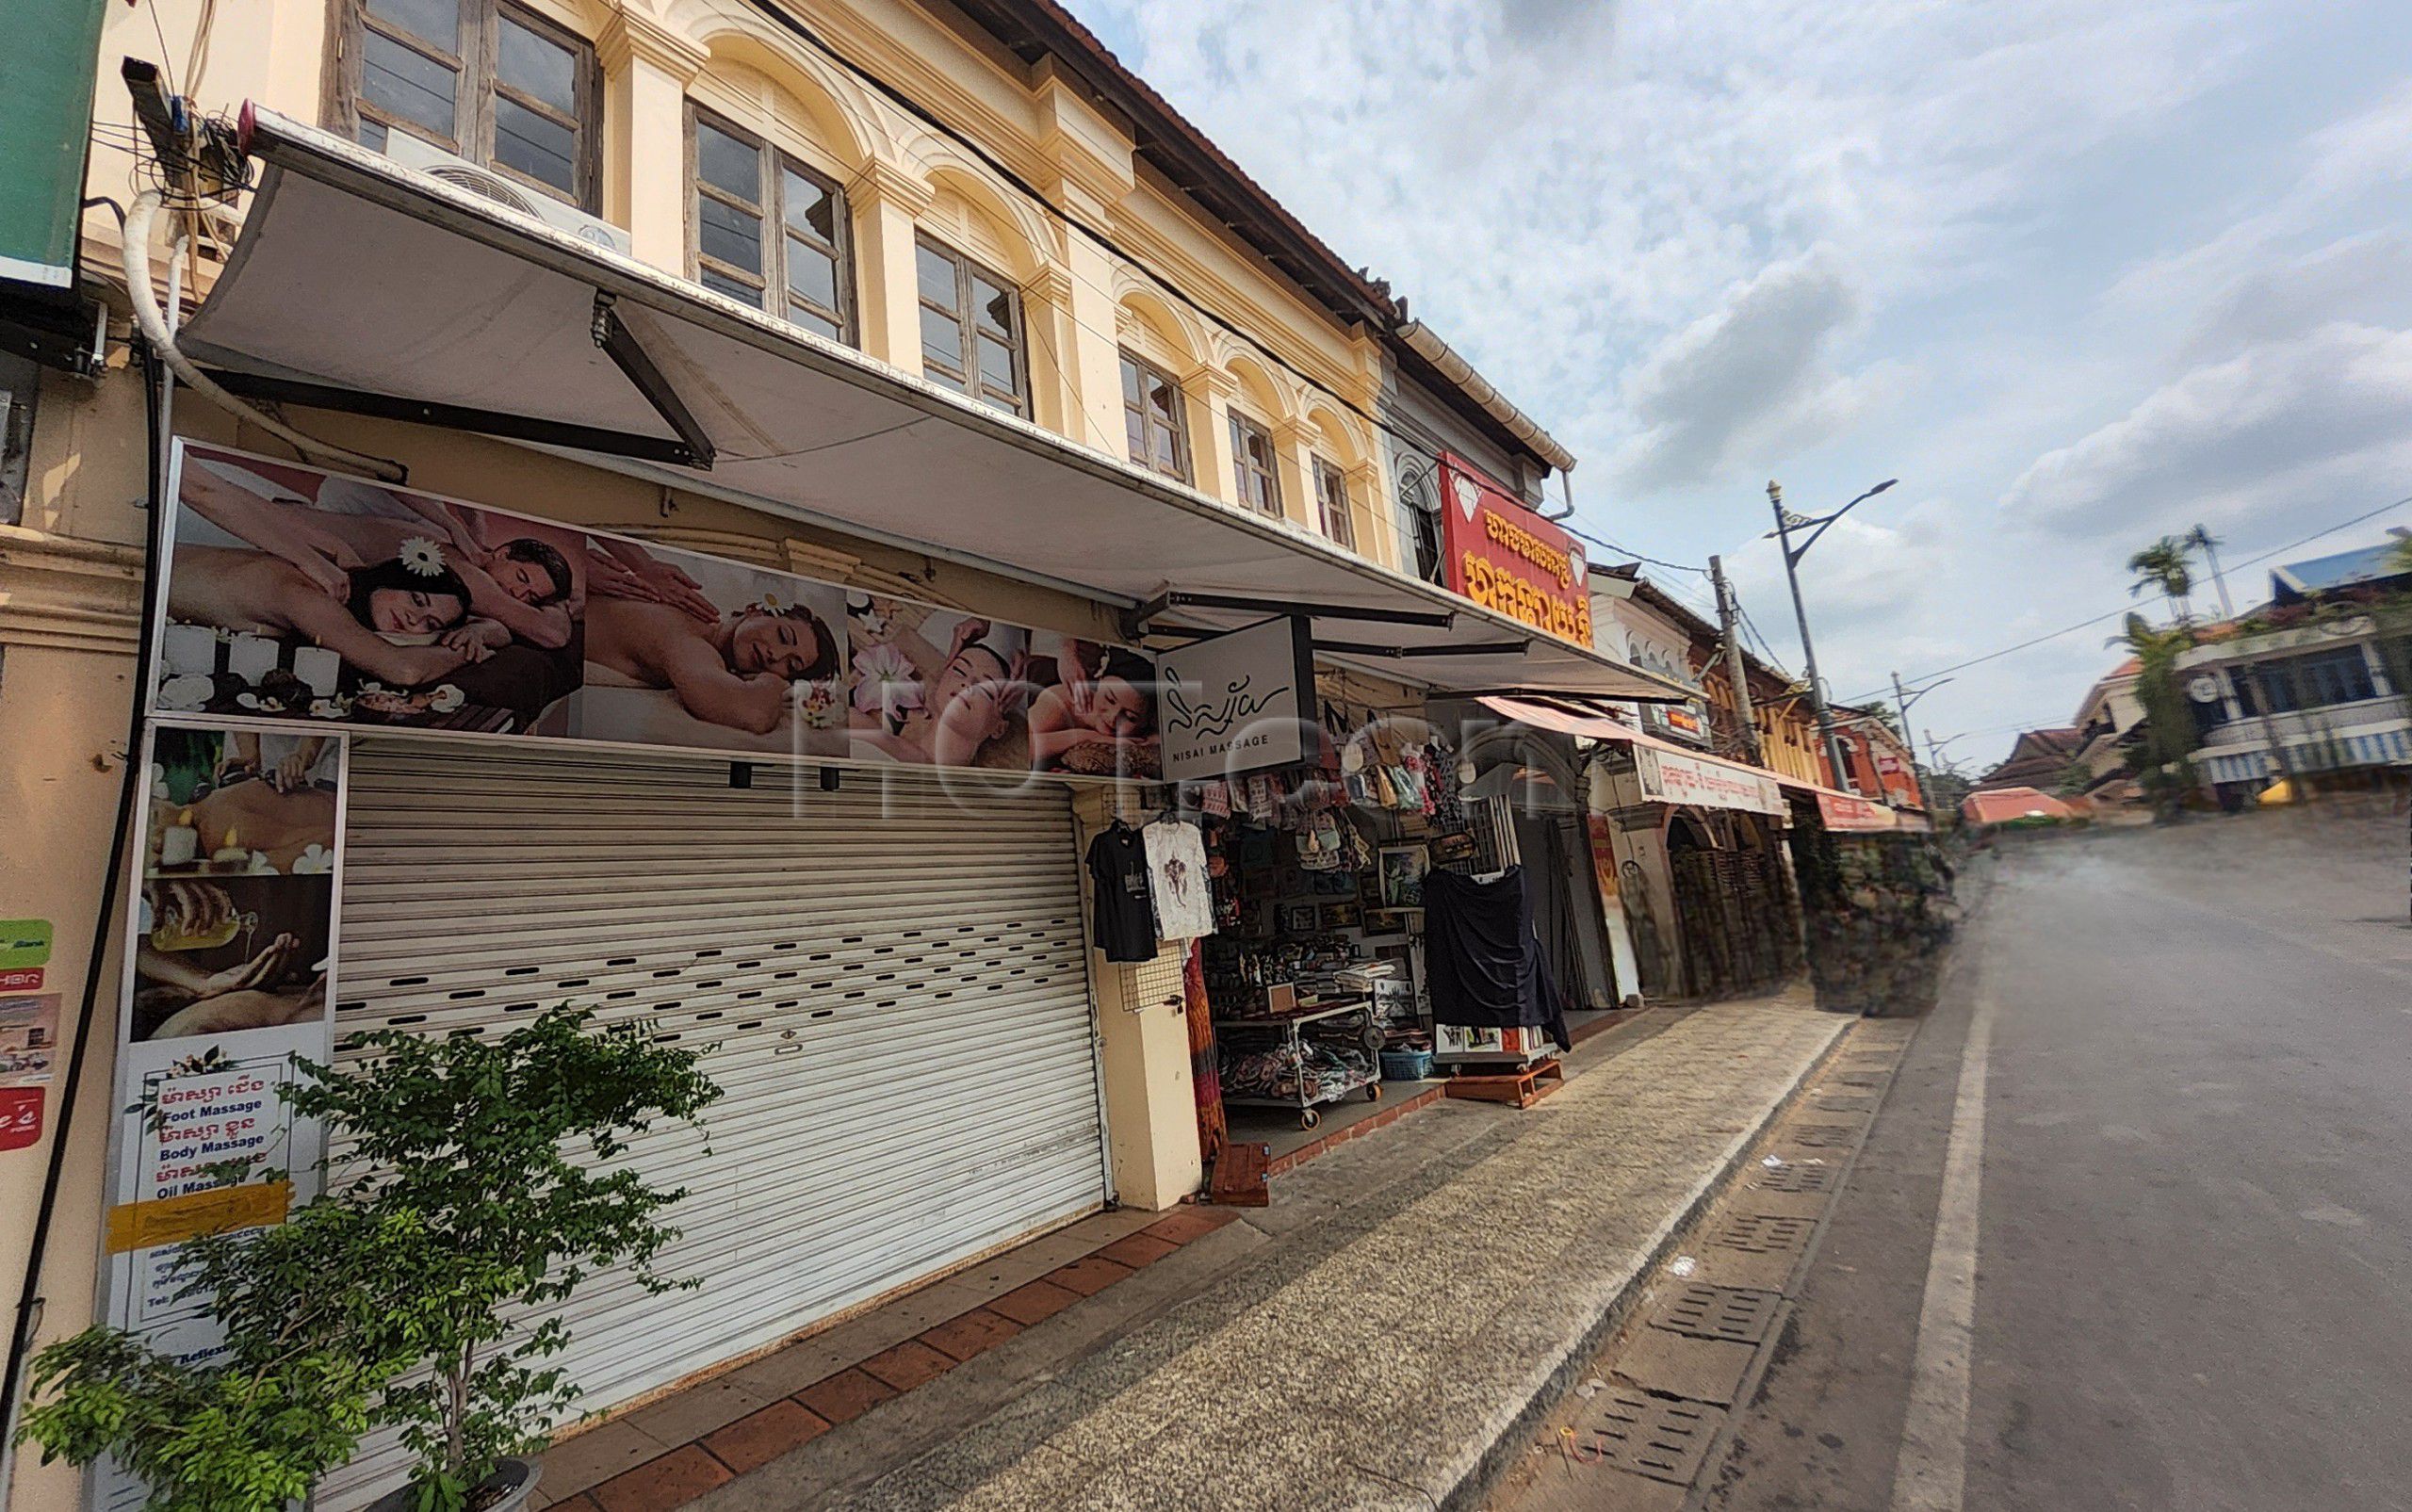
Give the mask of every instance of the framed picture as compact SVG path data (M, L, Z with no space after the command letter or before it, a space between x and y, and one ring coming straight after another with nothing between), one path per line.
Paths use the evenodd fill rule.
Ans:
M1361 920L1359 904L1353 901L1320 904L1320 923L1324 932L1328 933L1356 928Z
M1378 870L1382 903L1387 908L1420 908L1423 904L1423 882L1429 864L1427 848L1422 844L1384 846L1378 851Z
M1281 903L1279 912L1279 926L1281 933L1290 935L1308 935L1318 932L1318 906L1312 902Z

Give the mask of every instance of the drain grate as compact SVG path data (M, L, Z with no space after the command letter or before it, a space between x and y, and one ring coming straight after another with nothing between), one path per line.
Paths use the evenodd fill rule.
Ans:
M1801 1216L1753 1213L1734 1215L1718 1231L1710 1243L1751 1254L1769 1254L1799 1250L1807 1242L1814 1226L1814 1219Z
M1704 1339L1756 1344L1766 1339L1783 1297L1779 1293L1695 1282L1688 1284L1667 1301L1650 1320L1651 1325L1671 1332Z
M1833 1166L1788 1163L1778 1167L1761 1169L1748 1183L1750 1187L1777 1193L1827 1193L1834 1191L1839 1170Z
M1603 1393L1599 1418L1592 1429L1603 1464L1678 1486L1688 1486L1699 1471L1725 1415L1722 1409L1691 1403L1653 1398L1638 1391L1619 1389Z
M1853 1144L1859 1132L1856 1125L1834 1125L1801 1124L1781 1131L1778 1137L1784 1142L1809 1148L1845 1148Z
M1896 1064L1896 1057L1889 1053L1861 1054L1846 1057L1843 1064L1849 1068L1854 1070L1888 1070Z
M1875 1106L1875 1100L1872 1097L1846 1095L1826 1095L1814 1099L1813 1107L1819 1112L1844 1114L1871 1112Z
M1850 1071L1842 1073L1836 1078L1838 1083L1850 1086L1872 1088L1882 1086L1888 1079L1887 1072L1868 1070L1865 1071Z

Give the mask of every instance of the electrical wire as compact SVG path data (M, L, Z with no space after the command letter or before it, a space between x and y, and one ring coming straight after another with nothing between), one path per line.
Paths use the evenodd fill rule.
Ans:
M1111 235L1058 205L993 152L849 57L772 0L749 0L756 10L862 83L899 110L963 148L1044 214L1091 241L1174 301L1249 348L1252 352L1428 463L1439 463L1441 455L1419 439L1309 373L1238 323L1208 306L1117 242ZM1704 574L1705 568L1643 557L1570 526L1570 530L1588 541L1651 564ZM1115 303L1116 293L1082 277L1067 266L1065 272ZM1100 331L1073 317L1082 329L1119 345L1118 333ZM932 166L906 151L926 172Z
M2134 606L2129 604L1990 652L1905 679L1911 683L1922 682L1996 660L2134 611ZM2331 525L2322 529L2228 564L2228 571L2255 565L2412 503L2411 495ZM1849 701L1855 703L1883 696L1890 689L1881 689Z

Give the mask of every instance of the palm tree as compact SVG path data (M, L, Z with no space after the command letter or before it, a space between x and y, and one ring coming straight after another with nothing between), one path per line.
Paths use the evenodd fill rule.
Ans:
M2139 662L2135 692L2144 714L2141 743L2130 758L2134 773L2160 814L2171 814L2198 781L2189 756L2199 741L2190 703L2178 683L2177 658L2192 646L2192 633L2182 625L2165 628L2153 626L2142 614L2128 614L2122 633L2108 643L2129 650Z
M2176 623L2182 626L2190 619L2188 601L2194 583L2189 560L2192 543L2188 537L2165 536L2129 557L2126 565L2134 577L2130 588L2131 597L2149 590L2160 592L2169 603Z

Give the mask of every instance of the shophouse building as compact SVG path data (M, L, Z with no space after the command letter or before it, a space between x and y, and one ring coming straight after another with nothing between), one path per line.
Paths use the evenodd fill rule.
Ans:
M127 1086L233 1068L268 1075L358 1029L492 1034L563 1000L711 1048L712 1137L650 1136L630 1157L688 1194L676 1267L700 1286L657 1297L627 1275L595 1276L567 1307L584 1406L608 1415L1109 1203L1165 1207L1198 1188L1204 1156L1182 944L1109 960L1095 935L1083 857L1100 830L1214 793L1290 824L1377 714L1426 722L1369 742L1397 852L1422 850L1435 826L1419 772L1457 771L1434 711L1482 697L1589 701L1692 697L1593 641L1580 550L1532 506L1572 460L1388 294L1312 235L1050 0L291 0L109 8L41 0L23 31L94 84L55 124L90 157L64 186L20 185L57 223L6 272L7 468L0 482L0 731L17 827L0 863L15 992L43 997L83 1069L17 1097L0 1204L50 1220L0 1232L0 1272L41 1300L40 1343L100 1318L148 1330L195 1325L144 1310L175 1231ZM1255 760L1198 736L1198 690L1171 667L1227 655L1287 710L1288 750ZM82 1494L72 1472L18 1459L10 1506L65 1512ZM327 1512L361 1506L394 1482L389 1446L320 1489ZM213 1003L209 979L279 950L269 1002ZM1329 898L1300 929L1371 952L1356 898ZM1485 533L1420 548L1424 489ZM1260 954L1286 947L1295 902L1251 895ZM1388 898L1386 950L1412 949L1412 905Z

